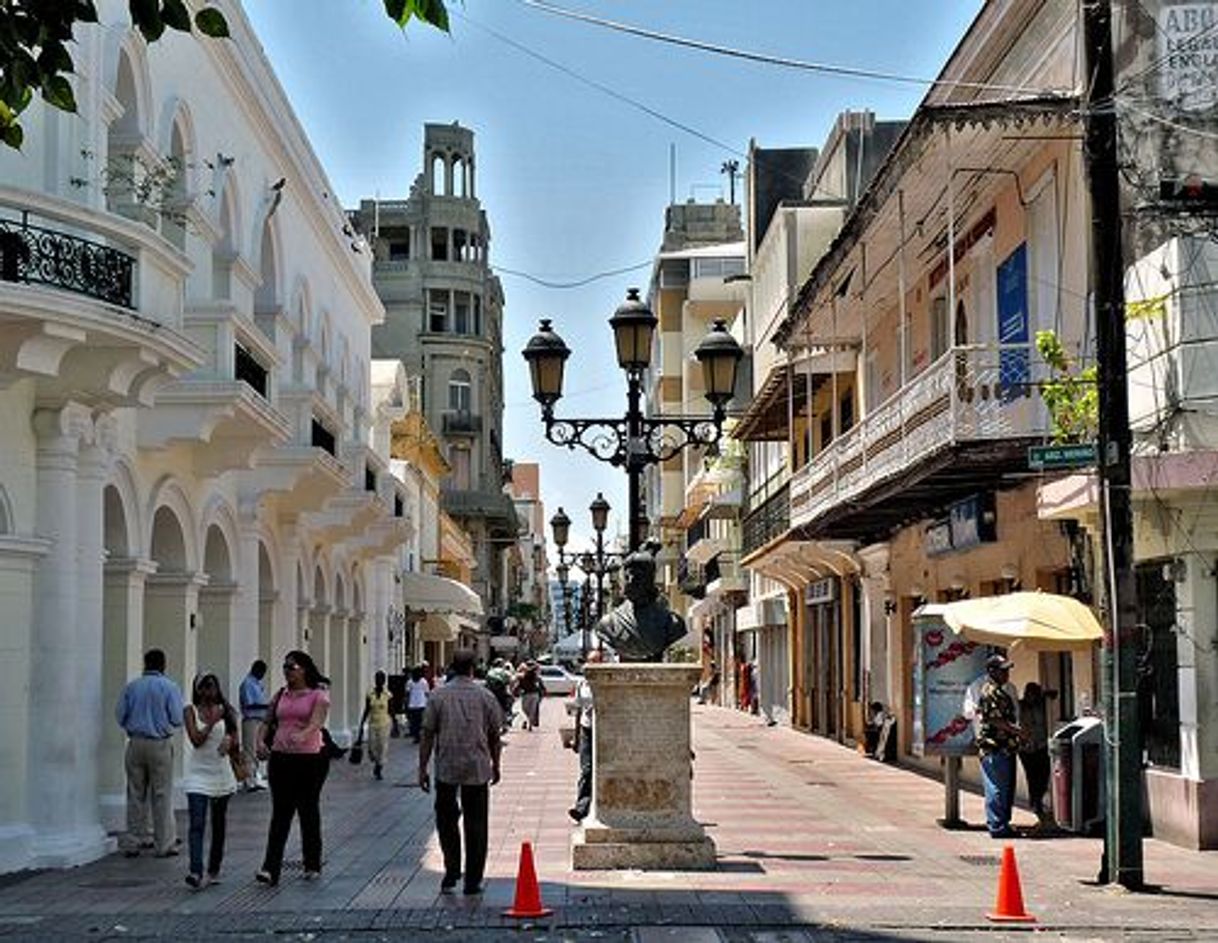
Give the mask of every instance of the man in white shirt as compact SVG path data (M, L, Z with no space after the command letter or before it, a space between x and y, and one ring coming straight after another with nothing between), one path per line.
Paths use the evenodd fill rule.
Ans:
M575 701L578 711L576 723L574 749L579 753L580 765L576 803L568 810L568 814L575 823L581 823L590 811L592 799L593 775L593 719L594 707L592 690L585 676L581 678L575 692ZM598 663L604 660L604 654L599 648L588 653L586 664Z

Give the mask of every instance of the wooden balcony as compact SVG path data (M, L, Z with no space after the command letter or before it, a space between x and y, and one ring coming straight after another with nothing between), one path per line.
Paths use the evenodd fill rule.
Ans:
M938 483L945 498L963 489L981 490L994 477L1022 468L1027 444L1048 434L1048 415L1036 388L1046 371L1031 345L1019 345L977 345L952 348L792 476L790 487L790 517L792 529L804 528L834 536L831 527L825 530L826 517L862 510L883 500L889 513L873 520L877 528L920 516L917 511L936 499ZM848 532L836 536L864 536Z

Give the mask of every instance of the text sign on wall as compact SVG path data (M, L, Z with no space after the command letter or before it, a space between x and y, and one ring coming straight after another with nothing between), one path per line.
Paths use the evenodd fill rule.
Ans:
M1199 111L1211 108L1218 102L1218 2L1188 2L1162 5L1158 11L1156 37L1156 60L1158 64L1159 94L1177 108L1188 111Z
M1029 321L1026 243L1021 243L997 268L997 300L998 340L1001 345L1021 345L1029 342ZM1028 348L1001 349L999 356L999 379L1002 402L1009 402L1025 395L1030 375L1030 358Z

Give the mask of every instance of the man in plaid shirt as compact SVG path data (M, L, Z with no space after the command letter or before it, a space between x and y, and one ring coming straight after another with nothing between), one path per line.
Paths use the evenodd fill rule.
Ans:
M464 894L481 894L488 840L489 787L500 780L500 765L502 712L494 695L474 679L476 656L472 650L460 649L452 657L453 680L431 692L423 718L419 757L418 785L428 792L432 782L427 768L435 750L435 808L436 825L445 865L440 892L451 894L462 874L462 861L460 820L464 818L465 857Z

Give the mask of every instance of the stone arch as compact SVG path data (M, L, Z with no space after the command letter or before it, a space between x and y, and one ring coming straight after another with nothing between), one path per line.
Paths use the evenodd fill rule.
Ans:
M221 495L213 495L207 502L200 517L200 531L204 534L203 551L204 568L210 573L206 549L213 529L217 529L223 539L228 552L229 566L227 578L231 579L241 568L241 562L233 549L240 546L236 517L229 503Z
M274 217L263 216L253 243L257 248L257 267L261 276L254 300L255 312L268 312L276 310L281 305L283 288L281 283L280 260L280 237L278 227Z
M189 197L194 190L195 166L197 151L197 139L193 117L187 101L174 97L167 102L159 146L166 159L167 170L172 176L162 190L160 227L163 236L179 250L185 251L186 239L185 214Z
M454 192L456 196L464 198L468 195L467 170L467 166L465 161L459 154L453 158L451 166L451 172L454 185Z
M146 60L139 45L129 40L115 49L113 75L108 85L117 104L117 114L106 130L106 151L103 164L98 171L108 210L156 228L156 208L149 205L143 183L157 161L148 144L152 96Z
M432 194L437 195L446 195L448 180L447 178L448 170L447 164L442 154L436 153L432 155L430 163L429 183Z
M109 127L112 132L116 130L142 137L148 137L148 125L153 98L145 45L134 31L117 34L108 56L105 84L122 108L122 112Z
M471 374L468 370L459 367L450 372L447 388L447 408L459 412L467 412L473 409L473 387Z
M241 254L242 250L240 235L242 229L240 191L238 183L230 168L219 196L218 239L213 246L212 261L213 293L217 299L230 299L232 292L231 283L233 266Z
M162 558L174 564L175 568L170 572L193 573L198 570L198 532L194 514L188 499L177 482L169 478L164 478L154 487L148 505L148 527L144 544L148 548L146 556L160 563ZM172 518L172 524L177 526L177 536L173 531L166 514ZM163 564L158 569L159 573L167 572Z

